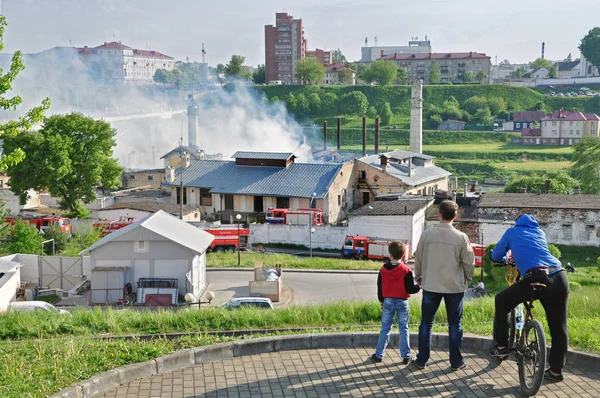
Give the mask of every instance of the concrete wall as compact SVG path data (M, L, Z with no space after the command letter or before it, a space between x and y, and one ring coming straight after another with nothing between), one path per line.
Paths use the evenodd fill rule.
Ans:
M14 195L9 188L0 188L0 201L4 203L4 209L8 211L12 215L18 214L22 209L29 209L39 207L41 204L40 194L38 192L31 190L28 191L29 198L24 206L20 204L18 196Z
M14 271L6 272L0 280L0 311L6 310L10 302L14 301L16 294L17 287L18 287L21 280L19 267L15 267Z
M346 162L343 166L331 185L328 192L327 197L323 200L324 220L327 223L334 224L341 221L347 217L348 211L352 209L354 203L353 187L354 177L353 173L354 169L354 162ZM319 205L317 200L317 202L317 208Z
M359 235L382 239L395 239L412 241L413 235L413 215L405 216L362 216L350 218L348 222L348 235Z
M260 244L278 243L289 244L295 244L309 246L310 244L309 229L308 225L289 225L267 224L250 224L250 241L253 246ZM312 236L312 248L341 249L345 238L348 233L348 227L318 226L314 226L315 231Z

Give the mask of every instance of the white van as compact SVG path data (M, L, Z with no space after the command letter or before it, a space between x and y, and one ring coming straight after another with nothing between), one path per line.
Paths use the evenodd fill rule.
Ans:
M46 311L58 313L66 315L66 314L71 315L71 313L67 311L62 309L58 309L51 304L43 301L23 301L19 302L12 302L8 304L8 309L12 311Z
M234 298L229 301L223 305L224 308L231 309L245 307L254 307L266 309L274 309L272 302L269 298L257 297L240 297L238 298Z

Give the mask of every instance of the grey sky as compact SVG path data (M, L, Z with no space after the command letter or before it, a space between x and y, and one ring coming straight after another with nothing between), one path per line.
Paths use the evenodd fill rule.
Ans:
M512 62L527 62L540 56L542 42L546 41L546 59L563 59L571 52L577 58L579 41L592 27L600 25L597 16L600 6L597 0L580 0L574 3L555 0L412 0L288 0L226 0L222 1L182 0L0 0L9 24L5 37L5 51L35 52L55 46L68 46L71 39L73 46L95 46L115 38L130 46L143 49L148 47L180 59L200 60L201 42L205 43L208 64L226 63L232 53L246 56L247 64L255 65L264 62L264 25L275 23L275 12L285 11L297 18L302 18L310 48L341 49L350 61L360 59L360 48L367 36L371 45L376 35L379 45L405 45L411 37L428 35L435 52L460 51L484 52L500 61L507 58Z

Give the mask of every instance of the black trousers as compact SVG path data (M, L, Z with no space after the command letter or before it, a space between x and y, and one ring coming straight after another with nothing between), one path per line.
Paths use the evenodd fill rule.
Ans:
M495 296L494 338L499 346L507 346L508 342L509 315L511 310L521 303L531 298L533 290L529 283L533 282L539 282L548 286L536 293L536 297L541 303L545 311L551 337L551 349L549 359L550 369L556 373L561 373L565 363L568 346L567 311L568 307L569 287L568 280L565 270L551 275L547 275L539 272L530 278L521 280Z

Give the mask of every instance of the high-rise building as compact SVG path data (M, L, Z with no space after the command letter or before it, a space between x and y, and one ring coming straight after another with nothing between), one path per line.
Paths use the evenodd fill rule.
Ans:
M284 84L292 84L296 83L295 74L295 64L297 60L303 60L306 53L306 42L301 19L295 19L286 13L276 13L276 25L265 25L265 75L267 84L276 82L280 82Z

